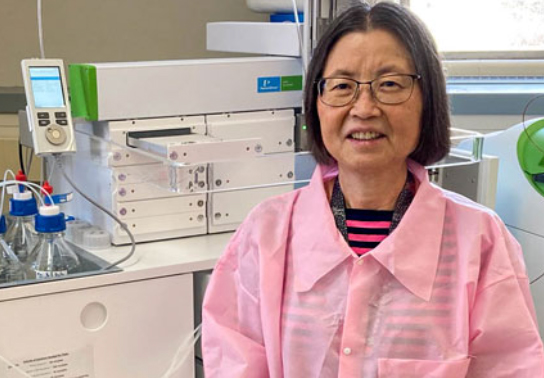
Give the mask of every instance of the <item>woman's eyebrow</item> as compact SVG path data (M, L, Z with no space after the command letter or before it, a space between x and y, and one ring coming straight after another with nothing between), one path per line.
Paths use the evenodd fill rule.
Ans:
M355 73L351 71L343 69L336 69L338 70L334 70L330 75L327 75L327 77L340 76L354 77L355 75Z
M385 74L396 73L404 73L405 69L400 66L396 64L388 64L379 68L375 73L374 78L367 78L370 80L377 77L381 76ZM337 69L325 76L327 77L344 76L353 78L357 76L355 72L345 69Z
M399 66L395 64L389 64L379 68L376 72L376 77L386 74L393 73L398 73L406 71Z

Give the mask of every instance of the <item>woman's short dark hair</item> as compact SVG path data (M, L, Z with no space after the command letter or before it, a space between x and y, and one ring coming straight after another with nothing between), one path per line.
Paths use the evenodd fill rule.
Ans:
M449 151L450 145L449 131L450 127L449 109L445 79L440 60L433 38L427 28L417 17L404 7L392 3L382 2L371 7L365 3L358 4L349 8L333 21L321 38L315 50L307 72L304 96L306 123L309 129L309 137L310 149L318 163L328 164L333 161L323 142L317 108L318 95L316 82L321 78L329 54L335 45L344 35L354 32L365 32L378 29L386 31L395 36L406 49L410 56L417 74L421 75L420 83L423 105L422 109L420 138L417 146L409 157L423 165L431 164L445 157Z

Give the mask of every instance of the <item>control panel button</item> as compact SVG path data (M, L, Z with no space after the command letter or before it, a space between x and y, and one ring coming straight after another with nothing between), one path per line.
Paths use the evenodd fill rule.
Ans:
M58 118L67 118L66 112L55 112L55 117Z
M62 145L66 140L67 139L67 135L65 131L56 125L52 125L52 126L47 128L46 131L45 136L48 142L56 146Z
M48 120L39 120L38 123L39 121L39 126L46 126L50 124L50 121Z
M38 119L49 119L50 117L49 118L49 113L45 112L39 112L37 113Z
M56 121L58 125L66 126L68 124L67 120L57 119Z

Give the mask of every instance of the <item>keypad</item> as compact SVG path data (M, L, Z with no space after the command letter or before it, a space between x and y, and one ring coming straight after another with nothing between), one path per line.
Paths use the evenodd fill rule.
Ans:
M56 124L60 126L68 126L67 112L37 112L38 122L39 126L47 126L51 124ZM54 118L52 121L53 116L54 114Z

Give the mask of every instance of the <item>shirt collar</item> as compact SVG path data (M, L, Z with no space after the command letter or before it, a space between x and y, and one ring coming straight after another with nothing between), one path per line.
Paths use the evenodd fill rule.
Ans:
M411 205L406 212L401 222L391 235L372 251L368 253L378 261L402 284L413 293L423 299L429 300L432 293L432 287L435 279L440 250L445 210L445 199L439 189L430 184L426 169L409 159L408 168L414 175L419 184L418 189ZM293 217L291 241L297 252L293 256L295 276L295 290L301 292L310 290L317 281L348 258L353 258L354 254L336 227L323 182L335 177L338 173L336 166L317 166L309 185L303 189L297 201Z

